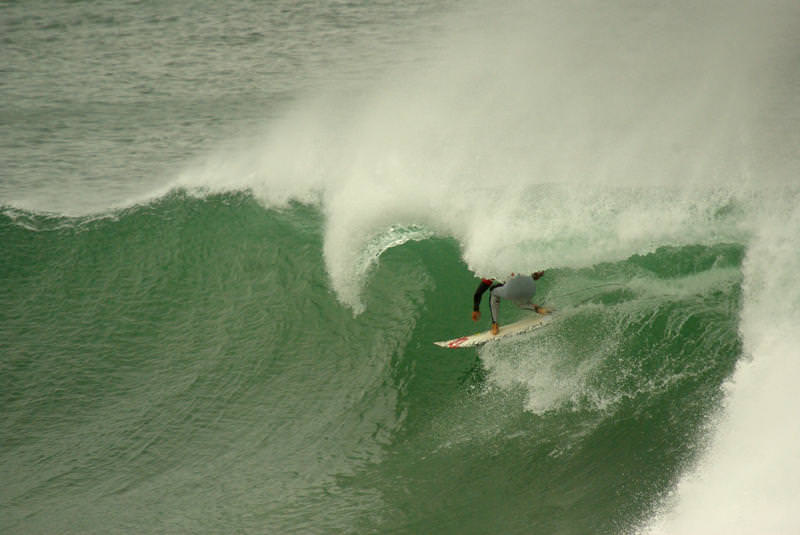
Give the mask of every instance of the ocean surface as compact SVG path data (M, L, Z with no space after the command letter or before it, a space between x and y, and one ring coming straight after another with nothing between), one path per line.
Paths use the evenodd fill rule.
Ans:
M800 354L800 9L796 1L457 2L453 1L75 2L34 0L0 3L0 532L6 534L236 533L557 534L800 534L800 420L797 416ZM542 270L535 302L557 309L551 323L538 331L472 349L443 350L432 343L488 328L488 302L477 325L469 318L478 278ZM502 303L500 326L530 313Z

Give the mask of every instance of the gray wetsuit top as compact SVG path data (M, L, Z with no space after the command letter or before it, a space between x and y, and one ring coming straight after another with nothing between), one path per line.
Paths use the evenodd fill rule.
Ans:
M491 292L492 295L496 295L501 298L510 300L518 304L527 304L536 292L536 283L531 275L515 275L509 279L506 283L501 286L494 288Z
M497 322L500 298L507 299L518 305L528 305L536 292L536 283L531 275L514 275L504 285L495 287L490 290L490 307L493 324Z

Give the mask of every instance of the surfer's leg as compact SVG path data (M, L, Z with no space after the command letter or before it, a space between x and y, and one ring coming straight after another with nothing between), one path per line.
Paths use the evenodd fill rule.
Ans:
M500 296L493 290L491 293L490 302L491 319L493 324L496 324L497 322L499 311Z

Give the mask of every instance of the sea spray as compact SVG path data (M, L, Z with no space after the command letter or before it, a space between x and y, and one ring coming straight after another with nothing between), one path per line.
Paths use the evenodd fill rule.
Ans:
M800 378L800 355L797 325L800 321L800 296L796 279L800 230L799 191L783 190L783 199L773 198L762 205L762 210L753 214L754 234L743 265L744 291L740 330L743 340L745 356L738 364L736 372L726 386L725 410L720 415L709 450L697 467L682 480L671 502L672 506L647 533L679 533L699 531L705 533L791 533L800 530L800 521L792 512L800 492L800 468L796 453L800 447L800 430L794 409L796 386Z
M290 199L322 203L326 216L325 258L332 285L344 303L360 311L363 281L362 252L372 239L395 225L422 226L435 235L457 238L469 269L484 276L499 276L526 267L586 266L599 261L620 259L664 245L737 241L745 237L734 209L752 181L752 168L764 159L746 144L762 112L753 95L768 90L767 83L747 78L769 49L765 46L728 48L722 40L746 21L749 9L727 10L686 5L693 17L676 22L678 7L648 10L619 8L605 12L545 3L534 8L520 4L478 23L476 11L460 15L429 58L384 72L352 94L334 88L295 103L286 116L269 124L268 133L239 152L218 155L183 174L177 185L201 191L249 189L268 206L284 205ZM476 36L482 47L464 45ZM612 40L607 36L609 26L617 29Z

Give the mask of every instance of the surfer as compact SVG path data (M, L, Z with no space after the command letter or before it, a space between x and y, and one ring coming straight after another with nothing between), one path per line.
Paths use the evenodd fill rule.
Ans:
M496 282L492 279L482 279L474 295L474 303L472 315L473 322L480 319L480 305L482 297L486 290L490 290L490 309L492 320L491 331L495 336L499 331L499 326L497 322L500 302L501 298L510 300L521 308L533 308L537 313L544 314L549 313L546 309L530 302L536 291L536 281L543 275L544 270L527 275L517 275L513 273L506 283Z

